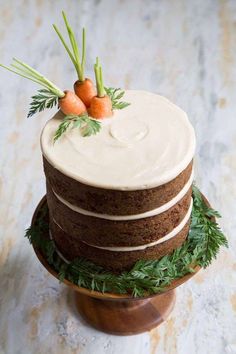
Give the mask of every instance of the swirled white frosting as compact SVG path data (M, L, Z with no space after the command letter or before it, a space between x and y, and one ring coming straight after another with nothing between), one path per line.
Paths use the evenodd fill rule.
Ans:
M125 92L124 100L130 102L130 106L120 111L114 111L113 117L101 120L102 128L98 135L87 137L82 137L77 129L70 129L53 145L53 138L54 134L63 117L62 113L58 113L50 120L46 124L41 136L41 146L44 157L57 169L67 176L86 184L102 188L124 190L135 190L151 188L164 184L173 179L184 170L193 158L195 147L195 135L192 127L185 112L162 96L144 91L130 90Z

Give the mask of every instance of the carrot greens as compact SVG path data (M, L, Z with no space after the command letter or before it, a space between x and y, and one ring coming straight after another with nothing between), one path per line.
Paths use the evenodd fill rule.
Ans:
M53 106L58 104L58 99L64 97L65 93L61 90L44 76L39 72L27 64L13 57L13 62L10 66L6 66L2 64L0 66L20 76L36 83L43 87L43 89L39 90L37 94L32 97L32 101L30 104L30 110L27 117L31 117L33 115L37 112L40 112L47 108L52 108Z
M94 70L96 79L97 95L99 97L104 97L106 93L105 90L103 80L102 68L98 56L96 59L96 63L94 65Z
M76 70L78 77L79 81L84 81L85 78L84 73L85 62L86 54L86 35L85 28L83 28L82 33L82 61L81 58L79 49L74 32L71 27L67 19L66 15L63 10L62 14L67 31L68 35L70 41L71 49L69 47L58 28L54 23L53 27L67 52Z
M198 189L194 186L193 191L193 208L191 218L191 224L189 234L186 241L178 248L171 253L166 255L160 259L137 261L131 270L117 274L109 271L81 257L75 259L68 264L63 261L57 253L54 241L47 238L49 227L46 217L48 213L47 207L42 212L37 223L27 230L25 235L33 245L41 250L49 263L58 274L60 281L66 279L81 287L105 293L131 294L135 297L141 297L151 294L162 293L174 281L190 273L195 272L195 267L199 266L206 268L215 259L219 251L222 246L228 247L227 240L214 218L219 217L219 213L206 205Z

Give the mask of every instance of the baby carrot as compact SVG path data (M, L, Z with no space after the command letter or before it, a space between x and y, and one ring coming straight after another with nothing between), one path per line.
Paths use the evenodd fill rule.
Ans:
M113 112L112 111L112 102L109 96L107 96L105 90L104 86L103 81L102 69L98 58L96 59L96 63L94 66L95 75L96 79L97 92L97 96L96 96L91 99L91 103L89 108L88 109L90 116L97 119L101 119L107 117L112 116Z
M74 91L77 96L83 101L87 108L88 107L89 107L91 103L92 98L95 96L96 96L96 91L93 83L89 78L85 78L85 80L83 81L77 80L74 84Z
M58 100L58 104L62 112L66 115L79 115L85 112L86 112L86 108L84 104L80 98L73 92L68 90L64 91L64 93L65 95Z

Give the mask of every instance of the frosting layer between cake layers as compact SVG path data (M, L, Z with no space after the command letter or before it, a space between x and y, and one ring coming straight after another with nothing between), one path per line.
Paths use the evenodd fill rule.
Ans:
M138 259L158 259L182 244L188 233L191 210L191 187L193 178L192 163L195 146L195 138L193 129L185 113L179 108L163 97L142 91L126 91L125 99L132 104L123 111L116 111L113 117L102 121L102 130L95 136L83 138L76 129L70 130L53 145L53 134L64 116L59 112L46 124L41 137L41 142L47 186L47 196L49 208L51 233L60 252L70 260L79 256L85 257L98 264L114 270L129 269Z
M160 206L159 207L140 214L128 215L112 215L101 213L103 214L101 214L87 210L84 209L70 203L63 198L58 195L55 191L53 191L54 195L64 204L69 208L81 214L89 216L93 216L102 219L121 221L124 220L135 220L144 218L157 215L162 213L169 209L177 203L186 195L190 188L193 182L193 171L189 179L183 188L176 196L166 203Z
M114 271L121 271L130 269L138 260L145 259L149 260L154 259L156 260L171 252L182 245L185 240L188 233L190 220L177 235L169 240L145 249L126 252L114 251L107 250L96 248L78 240L76 242L66 233L59 227L51 221L50 227L53 239L56 243L57 248L66 259L70 261L77 257L82 257L92 261L96 264L102 266L107 269L110 269ZM54 240L56 235L56 241Z
M192 210L193 201L191 200L190 206L184 217L178 225L170 232L162 237L162 238L146 244L144 244L137 246L127 246L123 247L109 246L111 247L97 246L88 242L90 241L82 241L86 244L92 247L93 247L105 250L113 251L126 252L140 250L144 250L148 248L167 241L176 236L185 226L189 220ZM63 231L64 231L62 227L53 219L53 222Z
M47 185L47 199L52 219L71 239L75 244L78 240L96 246L108 247L121 246L127 247L141 245L153 242L164 237L180 224L185 217L190 207L191 199L191 186L180 201L162 213L152 216L130 220L114 220L98 218L94 216L86 215L80 213L70 208L59 199L55 195L49 185Z

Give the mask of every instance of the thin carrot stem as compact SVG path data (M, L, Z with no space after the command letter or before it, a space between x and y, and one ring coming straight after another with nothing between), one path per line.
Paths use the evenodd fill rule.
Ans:
M80 55L79 54L79 50L76 42L74 33L68 22L68 21L64 12L62 10L62 13L65 24L68 34L72 48L74 54L74 58L77 59L79 59Z
M55 85L39 72L31 67L27 64L15 58L13 58L13 61L16 62L22 67L29 71L29 75L31 72L31 76L37 78L40 82L45 84L49 86L53 92L59 96L59 97L63 97L64 96L64 92L62 91ZM17 70L21 70L20 68Z
M38 77L34 74L31 73L27 70L18 66L19 65L14 64L10 64L10 68L11 67L15 69L19 72L22 72L20 73L27 75L25 76L31 77L37 80L38 80Z
M0 64L2 67L20 76L28 79L46 88L57 96L60 97L64 97L65 93L56 86L39 72L31 67L27 64L17 59L13 58L13 62L18 64L11 64L11 65L14 69L10 67Z
M82 71L84 75L84 71L86 56L86 32L85 28L83 28L82 33L82 64L81 62L82 70Z
M96 63L94 65L94 69L96 81L97 92L97 96L100 97L104 97L105 95L105 90L103 82L102 68L100 62L98 56L96 59Z
M48 88L48 86L42 83L42 82L32 78L28 76L17 71L12 69L9 67L2 64L0 64L0 66L8 70L9 71L14 73L22 77L32 81L45 87Z
M95 63L94 68L96 82L97 92L98 97L100 97L100 92L99 77L99 71L97 66Z
M80 60L80 56L78 46L74 36L73 34L71 38L71 43L74 54L78 69L78 77L80 81L84 81L84 77L82 65Z
M76 69L78 75L79 81L84 81L84 70L80 59L80 55L78 45L76 40L75 35L67 19L66 15L63 10L62 13L62 14L64 21L68 34L71 45L73 51L74 65Z
M80 75L77 64L72 52L71 52L64 39L59 30L55 24L53 24L53 28L54 28L58 36L67 52L76 70L78 76Z
M14 64L9 65L18 71L16 72L19 72L24 75L25 75L29 78L32 79L30 78L37 80L41 85L42 83L43 82L39 81L39 79L38 75L35 75L37 74L31 72L27 69L23 67L21 67L15 64ZM48 84L46 83L43 84L48 87Z
M39 78L44 79L44 76L39 72L31 67L27 64L22 61L19 60L15 58L13 58L13 62L15 62L20 66L20 70L22 68L28 71L30 75L35 76Z
M64 11L62 11L62 14L64 21L68 34L72 50L70 50L58 28L54 25L53 26L62 43L70 57L71 60L76 70L78 77L79 81L84 81L84 77L85 57L85 42L84 37L85 39L85 35L83 32L83 45L82 62L80 59L80 54L77 42L75 36L75 35L67 19L66 15ZM84 33L84 28L83 31Z
M102 68L100 65L99 69L99 73L100 79L101 90L102 92L101 93L102 97L105 96L105 92L103 80Z

